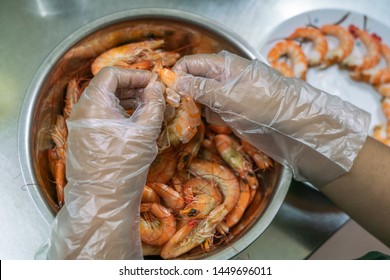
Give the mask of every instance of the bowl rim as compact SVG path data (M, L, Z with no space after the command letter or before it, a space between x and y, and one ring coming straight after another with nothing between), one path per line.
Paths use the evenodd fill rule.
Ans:
M264 58L240 36L221 24L208 18L192 13L180 10L160 8L141 8L116 12L99 18L88 23L77 29L60 42L47 56L42 62L28 85L19 116L17 136L18 140L18 156L21 173L29 194L36 208L47 224L51 225L55 218L55 215L45 200L38 183L33 164L31 132L33 125L33 120L32 116L36 108L39 95L45 81L45 77L50 74L56 64L71 47L87 36L105 27L128 20L132 20L148 18L179 20L210 31L228 41L234 42L235 46L251 59L258 59L266 63ZM263 232L269 225L278 211L288 191L292 176L290 169L281 167L280 186L274 194L271 202L264 211L261 218L265 223L257 223L245 234L250 235L250 239L245 239L241 238L233 242L234 247L239 247L243 250L255 241L255 237L259 236L258 232ZM239 253L236 248L227 245L227 248L203 259L222 259L231 258Z

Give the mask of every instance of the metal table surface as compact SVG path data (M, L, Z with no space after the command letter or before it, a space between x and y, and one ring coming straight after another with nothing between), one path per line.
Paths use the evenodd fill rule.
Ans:
M337 8L355 11L376 18L390 26L390 6L379 0L324 1L302 0L293 1L227 0L199 1L167 0L118 1L90 0L0 0L0 93L1 97L0 106L0 188L0 259L33 259L35 251L49 237L50 227L41 216L30 197L22 177L19 166L17 144L17 130L19 113L26 90L36 70L51 50L67 36L83 25L102 16L127 9L151 7L156 8L169 8L188 11L210 18L233 30L257 49L272 29L285 20L299 13L321 8ZM293 181L286 199L274 220L266 231L249 247L235 258L242 259L305 259L312 253L348 220L348 216L339 210L320 193L297 182Z

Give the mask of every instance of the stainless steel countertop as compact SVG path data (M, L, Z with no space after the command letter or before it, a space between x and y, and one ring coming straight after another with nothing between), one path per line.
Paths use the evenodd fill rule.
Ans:
M1 97L0 108L0 170L2 177L0 181L0 220L2 229L0 233L0 259L33 259L35 251L50 235L50 227L41 216L31 199L24 183L19 167L17 145L17 134L18 118L22 102L28 86L40 64L54 47L74 31L85 24L102 16L127 9L153 7L169 8L187 11L213 19L231 29L242 37L255 48L259 47L272 29L285 20L300 13L321 8L338 8L358 12L377 19L390 26L390 5L383 0L317 1L309 0L286 1L234 0L195 1L173 0L137 1L119 0L115 1L93 0L1 0L0 5L0 93ZM312 253L348 220L348 216L341 212L320 193L297 182L293 181L285 202L267 231L236 258L241 259L305 259Z

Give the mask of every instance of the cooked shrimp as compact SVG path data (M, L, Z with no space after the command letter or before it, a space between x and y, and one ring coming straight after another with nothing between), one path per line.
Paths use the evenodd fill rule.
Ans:
M241 143L242 147L246 153L250 156L258 167L262 170L266 170L273 167L273 159L268 156L261 151L256 148L246 141L241 139Z
M338 45L332 49L327 52L323 63L325 67L329 66L333 64L340 63L348 56L352 53L354 45L354 39L351 33L347 29L342 26L333 24L328 24L330 25L325 25L320 28L320 31L326 35L334 37L338 39Z
M141 202L144 203L151 203L155 202L156 203L160 203L160 198L156 192L150 187L147 185L145 185L143 191Z
M279 61L275 62L272 62L271 65L274 69L278 71L282 76L291 78L295 76L293 71L290 66L286 63L284 62Z
M382 84L377 87L378 92L384 97L389 97L390 99L390 83L385 83L387 84Z
M48 157L50 169L55 181L56 192L58 204L60 208L63 206L64 202L64 189L66 185L66 173L65 162L58 152L57 146L52 149L48 149Z
M328 51L328 45L326 37L321 32L321 31L316 28L310 27L301 27L303 28L298 28L286 39L293 40L309 41L313 43L313 47L311 52L307 56L309 66L315 66L320 65L323 61Z
M57 151L65 163L66 161L67 142L68 132L67 127L65 119L62 115L58 115L56 119L56 123L55 124L50 130L52 139L57 147Z
M258 181L256 176L253 170L251 162L239 151L239 146L238 142L231 137L223 134L218 134L214 139L217 149L221 156L229 165L232 168L238 173L240 177L244 182L249 184L251 188L258 188Z
M383 110L384 115L386 118L386 119L390 121L390 98L386 97L384 97L381 102L382 112Z
M181 148L178 157L177 170L180 171L187 167L190 162L196 157L199 151L202 142L204 138L204 131L205 131L203 122L197 127L197 131L193 138Z
M103 67L110 66L116 66L128 68L148 70L152 69L158 60L162 61L163 66L171 66L175 64L180 55L174 52L159 52L156 50L164 45L164 40L156 40L152 41L147 41L132 43L113 48L103 53L94 60L91 66L92 75L96 75Z
M176 153L172 147L170 147L157 155L155 159L150 166L147 178L147 183L164 183L164 184L168 183L175 173L176 169L177 163Z
M208 127L210 129L216 133L218 134L222 134L231 135L233 133L231 129L228 125L221 125L209 124Z
M175 118L168 124L167 129L170 142L174 147L180 143L188 143L191 139L197 132L197 126L199 126L201 122L201 118L200 111L198 106L192 98L188 96L181 96L180 100L180 104L177 109ZM169 88L173 88L176 78L176 74L172 71L166 68L165 68L158 71L161 79Z
M348 28L354 37L360 38L366 49L366 55L363 57L358 57L352 54L345 58L341 64L343 68L344 67L350 70L353 70L354 72L351 76L356 79L356 76L360 76L360 72L364 70L372 68L378 64L381 56L380 51L380 40L375 36L370 35L367 31L360 29L353 25Z
M140 234L142 242L146 244L158 246L162 246L175 234L176 230L176 222L174 217L170 211L163 206L157 203L143 203L140 207L141 216L140 221Z
M69 117L74 105L77 103L83 91L88 84L90 82L84 82L80 88L79 82L75 77L68 82L66 93L65 96L65 103L63 111L64 118L66 119Z
M177 211L183 209L185 205L184 200L180 193L179 193L171 187L165 184L159 183L150 183L149 185L162 199L165 206L173 210L173 211Z
M381 142L386 145L390 146L390 126L388 121L387 125L376 125L373 130L373 138Z
M212 210L206 218L199 222L195 220L191 220L184 226L174 234L174 235L163 247L160 254L163 259L171 259L179 256L187 252L203 243L206 239L213 236L215 231L216 226L224 219L228 212L223 203Z
M293 71L295 77L299 78L304 80L306 77L306 73L308 69L308 64L305 55L300 47L295 43L291 41L280 41L272 48L268 54L268 60L271 65L279 61L280 58L286 55L290 62L292 71Z
M243 215L250 202L251 198L251 189L248 183L246 183L241 180L240 181L240 195L236 205L235 206L232 211L231 211L227 214L225 218L225 222L226 226L230 228L239 222Z
M186 182L183 187L184 197L187 204L184 209L179 212L182 217L186 216L193 219L200 219L205 217L217 206L222 203L222 196L219 190L215 185L214 181L210 181L197 177L195 177Z
M189 172L195 176L198 176L210 181L211 180L215 182L223 195L224 199L222 203L228 211L232 210L236 204L240 194L239 183L235 175L231 172L229 168L220 165L216 163L202 160L194 160L189 166Z

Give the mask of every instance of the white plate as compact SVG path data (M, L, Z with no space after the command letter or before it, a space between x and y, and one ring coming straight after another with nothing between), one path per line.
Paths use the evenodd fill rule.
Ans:
M371 85L361 82L356 82L349 77L348 71L339 69L336 65L323 70L315 68L310 68L306 77L306 81L312 85L322 90L335 95L363 109L371 114L371 129L378 124L385 123L385 119L380 106L381 97ZM287 37L298 27L304 27L310 23L319 27L325 24L333 24L340 20L349 11L343 10L325 9L327 10L317 10L300 14L285 21L274 29L269 38L265 40L265 44L259 47L261 54L266 58L268 53L277 41ZM366 30L371 33L375 33L381 37L383 43L390 44L390 28L386 26L378 21L371 18L367 18L366 23ZM347 18L340 24L347 28L352 24L362 29L364 28L364 15L351 12ZM354 53L359 55L364 54L365 50L361 42L356 39L354 49ZM337 41L329 37L329 48L335 47ZM381 68L386 65L384 61L381 61L377 68Z

